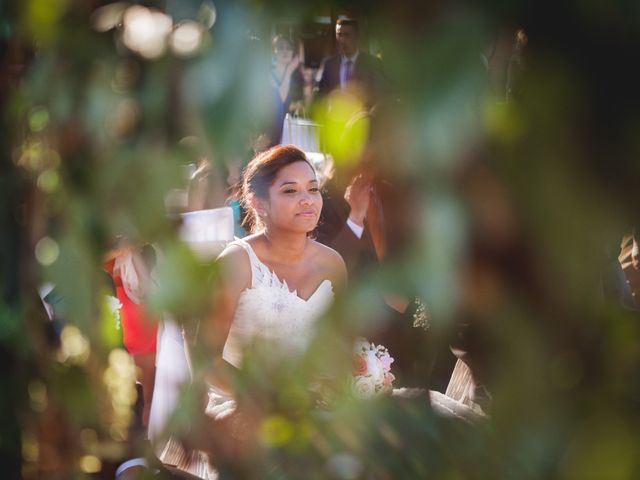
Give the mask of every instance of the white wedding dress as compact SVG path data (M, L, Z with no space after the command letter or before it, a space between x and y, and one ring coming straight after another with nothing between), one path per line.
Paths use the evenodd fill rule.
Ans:
M304 353L314 334L315 323L327 310L331 304L334 296L332 282L327 279L323 280L308 299L303 299L294 291L260 260L248 242L241 240L236 240L228 245L239 245L247 253L251 267L251 286L243 291L239 296L235 314L223 350L223 359L237 368L242 368L244 350L256 341L269 345L270 360L291 360ZM171 440L160 458L165 462L202 478L215 478L215 472L208 468L206 457L202 452L182 452L176 455L181 449ZM235 411L235 402L231 395L214 387L209 388L209 402L206 408L206 414L217 419L223 418ZM168 457L176 457L175 461L170 461Z
M294 291L260 260L249 243L243 240L238 240L229 244L241 246L248 255L251 267L251 286L243 291L239 296L236 310L223 351L223 359L237 368L241 368L244 350L254 342L258 341L270 347L270 361L293 359L304 352L312 338L316 321L330 306L334 295L331 281L327 279L321 282L308 299L303 299ZM206 413L216 418L221 418L233 411L235 403L229 395L211 386L209 393L209 402Z
M248 255L251 266L251 286L240 294L235 314L223 352L223 359L237 368L241 368L244 348L257 339L274 345L274 353L288 357L297 355L305 351L314 333L314 323L328 308L333 298L333 290L331 281L327 279L321 282L311 296L307 300L298 296L296 291L291 291L285 281L281 281L257 256L249 243L243 240L237 240L229 245L240 245Z

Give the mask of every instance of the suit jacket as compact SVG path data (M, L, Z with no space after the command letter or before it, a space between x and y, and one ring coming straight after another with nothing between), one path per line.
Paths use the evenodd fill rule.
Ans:
M378 262L373 243L366 226L362 238L358 238L346 222L350 213L350 207L344 198L344 192L337 188L334 182L330 181L325 187L323 194L323 205L320 219L316 231L316 238L319 242L331 247L340 253L345 261L349 276L354 276Z
M385 76L384 76L382 63L379 59L365 52L360 51L353 67L352 81L357 81L364 87L367 107L370 107L376 103L385 92L387 88ZM322 77L319 83L319 95L323 96L340 87L340 75L341 55L336 55L326 60L323 71Z
M362 332L363 336L377 344L385 345L395 359L392 370L397 379L396 385L426 387L437 355L437 338L427 335L426 331L413 325L416 306L413 302L403 315L384 304L377 312L375 321L371 321L371 329ZM362 238L358 238L346 223L351 209L344 198L344 190L339 188L333 181L328 181L323 192L323 206L320 220L316 232L316 240L333 248L341 254L345 261L350 278L369 273L379 264L372 239L366 224ZM379 180L375 182L380 208L387 210L384 216L385 236L392 255L406 245L410 229L405 223L417 215L410 210L411 199L388 182ZM439 383L445 386L453 367L443 373L447 378ZM446 355L455 361L448 348L442 358L447 360ZM372 302L380 302L382 298L376 298ZM372 293L381 296L382 292Z

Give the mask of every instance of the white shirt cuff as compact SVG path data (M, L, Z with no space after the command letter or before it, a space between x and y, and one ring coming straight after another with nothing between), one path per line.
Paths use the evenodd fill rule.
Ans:
M349 218L348 218L346 222L349 227L352 231L359 239L363 237L362 236L364 231L364 226L362 226L358 225Z

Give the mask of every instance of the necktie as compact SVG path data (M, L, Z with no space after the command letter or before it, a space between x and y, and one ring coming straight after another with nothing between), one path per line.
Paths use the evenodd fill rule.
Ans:
M345 64L344 80L345 84L349 82L351 80L352 76L352 69L353 63L351 60L347 60Z

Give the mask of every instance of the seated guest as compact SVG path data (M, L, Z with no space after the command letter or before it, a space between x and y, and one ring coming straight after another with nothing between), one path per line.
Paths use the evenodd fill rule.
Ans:
M341 254L345 261L350 278L361 279L376 272L382 264L388 265L400 257L414 236L413 232L420 217L414 210L413 189L410 183L396 172L392 162L383 159L390 151L398 156L402 150L390 146L392 140L382 135L392 117L381 117L377 114L372 120L372 132L371 139L357 165L347 168L339 164L333 176L324 186L322 215L316 231L317 240L333 248ZM394 370L399 385L424 387L428 385L430 372L436 352L436 346L432 345L434 336L424 334L431 326L427 307L415 299L416 295L410 286L393 285L383 282L378 285L378 294L372 300L383 305L376 318L371 321L372 329L361 334L375 343L385 344L395 359Z

